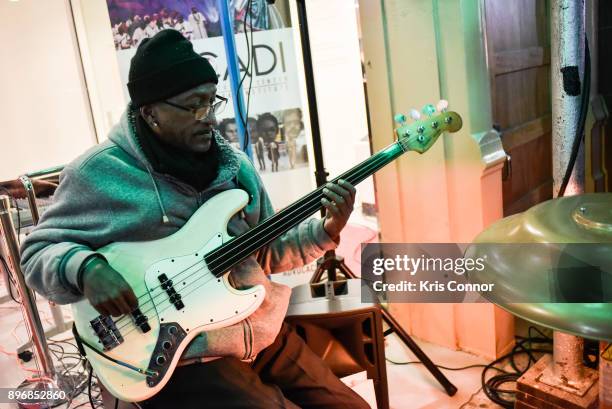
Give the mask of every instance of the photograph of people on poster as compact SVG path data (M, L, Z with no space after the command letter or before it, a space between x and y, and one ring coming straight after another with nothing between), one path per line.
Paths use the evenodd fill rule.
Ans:
M292 108L279 111L263 113L248 117L248 127L251 147L253 154L253 161L260 173L276 173L308 166L308 157L301 108ZM234 118L227 118L219 120L217 128L221 135L233 146L239 148L240 146L236 123Z
M240 145L238 133L237 126L236 122L234 118L226 118L218 122L217 128L220 133L231 145L237 149L240 149Z
M117 50L136 48L144 38L150 38L160 31L165 29L172 28L182 33L187 39L195 40L221 36L221 26L217 0L107 0L108 9L112 28L115 46ZM230 0L230 10L233 14L234 26L235 33L245 32L245 25L247 31L260 31L283 28L288 26L274 4L268 4L266 0ZM244 16L249 2L251 11L249 16Z

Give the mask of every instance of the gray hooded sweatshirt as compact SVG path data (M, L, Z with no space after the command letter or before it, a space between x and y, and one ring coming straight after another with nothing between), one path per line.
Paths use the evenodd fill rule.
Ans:
M215 131L215 137L220 157L218 175L204 191L199 192L189 185L169 175L155 172L140 148L126 111L119 122L111 131L108 140L90 149L67 166L60 176L60 184L54 196L54 202L43 215L39 224L25 240L21 246L22 268L29 286L50 300L60 304L77 302L83 297L77 281L78 272L84 260L98 249L112 242L153 240L165 237L178 231L204 202L216 194L227 189L241 188L247 191L251 198L241 215L233 215L228 227L230 234L237 235L256 225L273 214L273 207L256 170L245 154L233 148ZM338 245L325 233L322 219L310 219L299 224L258 252L257 261L265 273L283 272L308 263Z

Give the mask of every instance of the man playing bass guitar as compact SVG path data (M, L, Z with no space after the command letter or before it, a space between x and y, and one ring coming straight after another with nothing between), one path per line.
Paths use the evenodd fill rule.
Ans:
M177 232L207 200L224 190L241 188L251 196L247 206L230 220L227 230L236 237L273 214L273 208L259 176L246 155L230 146L215 130L215 114L227 101L216 94L217 74L207 60L193 51L192 44L176 31L169 28L142 42L131 62L128 87L131 101L119 123L111 130L108 140L90 149L63 170L53 205L45 212L39 224L22 245L22 265L29 285L50 300L61 304L74 303L85 298L103 317L128 314L140 305L131 287L97 250L111 243L157 240ZM139 405L146 408L367 408L368 404L340 381L283 320L287 309L290 290L285 286L271 282L266 275L299 267L314 260L337 245L340 232L345 225L353 208L355 189L349 182L341 181L327 186L322 203L328 212L324 220L311 219L301 223L233 268L231 278L238 289L260 284L266 288L266 298L258 309L246 319L234 325L205 332L195 337L182 355L180 363L162 390Z

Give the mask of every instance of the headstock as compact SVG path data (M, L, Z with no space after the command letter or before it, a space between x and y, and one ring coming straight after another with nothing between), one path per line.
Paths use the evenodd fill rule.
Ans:
M398 142L401 143L404 150L410 150L423 153L429 149L436 141L440 134L446 131L451 132L455 132L461 129L462 125L462 119L456 112L448 111L448 102L444 100L440 100L436 106L429 104L425 105L420 112L414 109L410 111L410 116L414 122L408 123L405 115L401 114L395 115L394 120L400 125L395 131Z

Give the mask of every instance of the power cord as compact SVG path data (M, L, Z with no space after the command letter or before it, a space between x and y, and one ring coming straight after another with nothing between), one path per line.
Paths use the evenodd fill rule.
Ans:
M49 350L56 360L62 366L63 370L59 374L62 381L68 383L71 389L71 393L68 401L66 405L66 409L70 408L75 398L84 393L87 386L87 382L85 376L87 363L85 359L81 357L75 344L67 341L57 341L49 339L48 344ZM67 351L67 347L72 348L74 352Z
M448 367L441 365L435 364L436 368L452 371L460 371L475 368L484 368L490 366L487 364L477 364L460 367ZM394 361L386 357L386 361L395 365L403 365L422 364L422 361L414 361L400 362ZM500 368L496 367L492 369L496 369L502 372L506 373L506 371Z
M505 408L514 408L516 390L503 389L502 386L509 383L515 383L537 360L534 354L552 353L552 343L552 339L544 334L538 329L530 326L527 338L517 337L518 342L511 352L490 363L488 367L484 369L481 375L481 385L486 396L492 401ZM509 360L514 372L500 375L495 375L486 380L486 374L491 367L504 361L509 358ZM515 359L518 355L527 354L528 360L524 367L520 368ZM533 344L546 344L551 346L550 348L537 348ZM532 330L538 332L540 336L535 337L531 335Z
M66 409L77 409L88 405L93 409L100 409L103 405L99 384L88 361L80 354L78 344L64 340L54 340L49 338L48 341L50 351L59 363L63 364L64 370L61 374L63 379L69 379L71 380L84 378L81 383L73 386L74 393L70 396L70 399L66 406ZM75 398L83 394L87 396L87 400L75 406L70 407ZM119 405L119 399L114 397L114 408L118 409ZM67 365L66 361L71 359L77 361L71 365ZM68 352L64 346L68 346L72 348L73 352ZM78 375L72 377L69 375ZM80 369L76 370L77 366ZM85 373L87 375L85 380Z
M578 124L572 147L572 149L568 163L557 197L563 197L572 174L579 151L581 143L584 137L584 131L588 107L590 92L591 68L590 54L587 36L585 34L585 51L584 74L584 82L582 92L581 103Z

